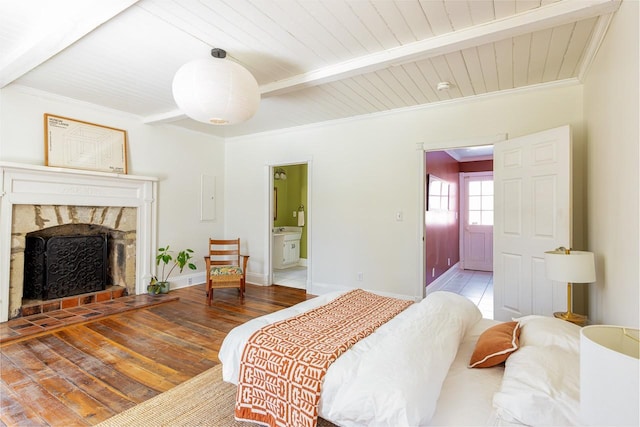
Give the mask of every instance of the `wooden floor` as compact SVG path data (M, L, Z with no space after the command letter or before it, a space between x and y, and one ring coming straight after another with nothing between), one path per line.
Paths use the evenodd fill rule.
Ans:
M91 322L71 326L34 337L8 343L0 346L0 398L1 402L0 425L13 426L79 426L94 425L110 417L171 388L218 364L218 351L225 336L232 328L251 319L292 305L309 298L303 290L276 286L264 287L248 285L245 297L241 300L236 289L215 290L213 306L206 307L204 285L171 291L181 299L153 307L114 315Z

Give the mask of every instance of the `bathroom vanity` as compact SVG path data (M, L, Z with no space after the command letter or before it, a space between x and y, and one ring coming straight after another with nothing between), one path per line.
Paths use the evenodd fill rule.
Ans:
M302 227L296 227L290 226L288 227L280 227L274 228L272 233L273 243L273 268L280 269L296 266L300 259L300 243L302 232Z

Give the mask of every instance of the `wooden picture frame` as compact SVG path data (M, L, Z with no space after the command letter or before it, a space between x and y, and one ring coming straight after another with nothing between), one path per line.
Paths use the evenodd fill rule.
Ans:
M127 174L127 134L125 130L110 127L65 117L44 113L45 166L69 168L123 174Z
M274 221L277 220L277 187L274 187L273 204L273 217Z

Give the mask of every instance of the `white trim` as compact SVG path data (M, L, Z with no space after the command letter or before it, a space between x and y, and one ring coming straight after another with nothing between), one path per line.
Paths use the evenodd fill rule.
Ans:
M15 90L25 95L63 103L117 116L138 121L142 120L143 116L138 115L121 110L116 109L93 103L72 98L46 91L26 86L16 83L12 83L10 87Z
M355 288L348 287L339 285L322 283L313 283L311 287L307 289L307 293L317 296L333 292L346 292L355 289ZM402 294L393 293L375 290L370 290L365 287L359 287L366 291L374 293L380 295L391 297L399 299L415 301L419 301L423 298L419 297Z
M418 236L422 236L420 247L418 251L419 258L418 263L418 272L419 282L422 289L417 295L426 296L426 289L425 276L426 262L425 258L426 248L425 219L425 212L424 208L425 204L425 153L428 151L442 151L452 148L459 148L492 144L508 139L508 133L500 133L498 134L489 136L454 140L444 141L438 141L430 143L420 143L416 144L419 155L420 163L418 166L420 177L418 185L419 191L419 211Z
M249 138L260 138L271 136L323 128L330 126L396 115L417 111L424 111L432 109L438 109L444 106L453 106L470 102L480 101L488 99L516 94L532 92L547 89L569 87L583 84L576 78L567 78L567 79L537 84L516 88L492 92L429 103L366 114L337 119L318 122L259 132L224 137L225 142L231 142L235 140L241 140L245 141ZM209 135L223 137L218 134L206 133Z
M199 272L195 273L189 274L179 276L169 281L170 283L170 289L178 289L183 288L205 284L206 280L206 276L205 272Z
M604 40L605 35L613 18L614 13L600 16L592 32L591 39L588 45L584 51L584 56L577 74L577 77L580 82L583 82L587 74L590 67L595 59L601 45Z
M133 207L137 208L136 242L136 279L135 290L136 294L146 293L146 285L155 271L154 254L156 245L157 203L157 178L41 166L14 163L0 162L0 322L7 321L9 314L12 217L14 204L39 204L81 206L100 206Z
M439 291L455 274L461 270L459 263L456 263L447 270L427 286L425 287L427 295L432 292Z
M426 296L425 269L426 244L425 225L425 193L426 189L425 160L425 152L423 143L418 143L416 148L418 165L417 165L420 177L418 189L418 218L420 218L418 225L418 250L416 251L418 259L416 263L418 269L417 274L418 279L417 284L417 288L414 293L415 297L421 299Z
M265 225L264 252L267 262L262 275L253 272L252 276L256 282L251 282L260 284L271 285L273 281L272 243L273 215L273 208L274 168L282 166L297 165L307 164L307 205L305 208L305 227L307 227L307 257L305 261L307 268L307 275L306 292L310 294L310 289L312 281L312 232L313 228L312 215L313 198L312 197L312 184L313 156L295 159L269 160L265 165L264 172L267 174L264 181L268 183L266 190L267 210L265 214Z

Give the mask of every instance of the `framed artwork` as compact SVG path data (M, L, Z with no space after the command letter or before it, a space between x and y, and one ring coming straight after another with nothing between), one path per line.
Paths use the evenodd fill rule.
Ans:
M277 218L277 189L278 188L274 187L273 202L273 216L274 222Z
M44 119L45 165L50 166L127 174L127 135L125 130L110 127L45 113Z

